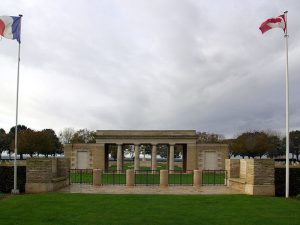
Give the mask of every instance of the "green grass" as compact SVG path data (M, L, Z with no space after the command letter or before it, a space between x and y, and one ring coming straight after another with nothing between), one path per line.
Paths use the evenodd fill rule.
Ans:
M225 183L225 173L217 173L215 174L207 172L208 173L203 174L202 179L203 186L204 185L210 185L214 184L219 185L224 185Z
M54 225L72 224L91 225L97 224L114 225L158 225L162 224L167 225L172 225L176 224L185 225L195 224L199 225L203 224L214 225L235 225L239 224L248 225L300 225L300 202L295 200L280 198L239 195L227 196L217 195L213 196L205 195L187 196L169 195L105 195L53 193L43 194L14 196L0 200L0 210L1 214L0 221L0 225L11 225L15 224L26 225Z
M6 196L4 194L0 192L0 200Z
M135 176L135 184L138 185L159 185L160 181L160 176L159 171L154 171L153 175L152 173L139 171L139 173L136 173Z
M152 184L156 185L160 183L160 178L159 171L157 171L153 175L148 169L143 171L139 171L139 173L135 174L135 181L136 185L150 185ZM123 173L119 173L116 171L109 171L102 174L102 182L104 185L113 184L117 184L122 185L126 184L126 176L125 172ZM179 171L172 174L171 172L169 175L169 185L178 185L180 184L185 185L193 185L193 173L182 173L182 175ZM205 173L202 178L203 182L203 185L208 185L213 184L220 185L224 185L225 179L225 173L217 174L209 173ZM76 173L71 173L70 177L71 179L71 183L92 183L92 173L85 171L81 172L77 171Z
M192 185L193 183L193 174L185 173L183 174L169 174L168 179L169 186L170 185L175 185L179 184L186 185Z
M148 185L153 184L159 184L160 176L159 178L159 173L152 174L146 171L145 169L144 174L141 170L139 174L135 174L135 182L137 185L142 184ZM172 185L182 184L183 185L189 185L193 184L193 174L187 173L181 173L183 174L177 173L173 174L169 173L169 184ZM126 183L126 177L125 173L119 173L110 171L112 172L107 172L102 175L102 180L103 184L119 184L121 185ZM208 185L212 184L223 185L225 180L225 174L203 174L203 185ZM71 173L70 177L71 179L71 183L92 183L92 173L84 172L82 173Z
M92 170L71 170L70 175L70 179L71 183L89 183L91 184L93 180L93 177Z
M126 174L124 173L106 173L102 174L102 181L103 185L110 184L114 184L125 185L126 183Z

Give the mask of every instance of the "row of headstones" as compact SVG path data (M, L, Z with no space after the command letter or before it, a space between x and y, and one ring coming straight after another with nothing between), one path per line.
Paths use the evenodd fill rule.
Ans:
M102 181L102 177L103 171L100 169L94 169L93 172L93 185L96 186L100 186L103 184ZM132 169L128 169L130 170L126 170L126 186L131 187L133 187L135 184L135 171ZM167 170L160 170L160 187L168 187L169 173L169 171ZM202 171L200 170L194 170L193 173L193 186L197 187L202 185Z

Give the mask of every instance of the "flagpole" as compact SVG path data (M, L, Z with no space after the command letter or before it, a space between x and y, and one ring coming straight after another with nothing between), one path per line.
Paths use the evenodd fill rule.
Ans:
M16 103L16 117L15 134L15 143L14 160L14 189L10 192L13 194L19 194L19 190L17 188L17 153L18 135L17 137L18 131L18 109L19 91L19 80L20 62L20 53L21 45L19 41L18 54L18 59L17 76L17 86ZM22 15L19 15L20 19L20 33L21 31L21 23Z
M288 66L288 36L289 38L287 31L287 15L288 11L286 11L284 12L285 20L285 34L284 36L285 40L286 58L286 78L285 82L286 84L286 184L285 197L288 198L289 196L289 85Z

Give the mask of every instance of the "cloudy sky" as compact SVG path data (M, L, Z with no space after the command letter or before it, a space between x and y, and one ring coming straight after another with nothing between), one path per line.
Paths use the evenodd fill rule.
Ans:
M285 128L285 53L283 31L279 29L274 29L262 35L258 28L265 19L279 15L288 9L290 89L290 129L300 129L300 31L299 27L300 15L300 1L296 0L281 1L277 0L219 0L213 1L203 0L68 0L1 0L0 15L14 15L23 14L22 27L19 110L19 124L23 124L33 129L53 128L57 132L66 127L95 129L193 129L224 134L227 138L248 130L272 130L283 133ZM18 42L1 38L0 44L0 127L8 131L15 124L16 79Z

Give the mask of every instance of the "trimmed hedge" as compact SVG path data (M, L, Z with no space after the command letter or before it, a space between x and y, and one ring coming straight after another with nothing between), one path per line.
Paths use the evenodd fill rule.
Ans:
M14 182L14 167L12 166L0 166L0 192L5 193L10 193L13 188ZM17 169L17 186L19 190L21 193L25 192L26 174L26 166L18 166Z
M289 182L289 195L291 196L295 196L299 194L300 194L300 168L290 168L289 173L290 173ZM275 168L275 195L278 196L285 196L285 168Z

